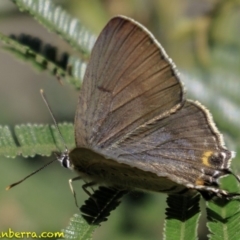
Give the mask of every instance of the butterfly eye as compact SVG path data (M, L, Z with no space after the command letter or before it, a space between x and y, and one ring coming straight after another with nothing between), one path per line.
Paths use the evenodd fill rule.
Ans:
M63 153L57 158L59 162L60 162L62 166L66 168L70 168L70 163L68 154L66 154L65 152Z
M63 167L68 168L68 161L65 157L61 163Z

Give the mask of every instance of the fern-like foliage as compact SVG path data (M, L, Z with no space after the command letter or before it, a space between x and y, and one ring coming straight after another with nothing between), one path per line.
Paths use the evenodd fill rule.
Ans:
M49 156L54 151L58 151L65 150L61 139L54 125L51 126L47 125L35 125L27 124L25 125L19 125L15 126L14 131L14 135L11 131L8 126L0 126L0 155L8 157L16 157L17 155L21 155L24 157L34 156L37 154L44 156ZM69 149L73 148L75 146L73 124L65 123L63 124L59 124L59 128L64 138L64 140Z
M83 26L79 20L73 18L65 11L59 6L55 6L53 2L49 0L12 0L19 8L22 11L26 11L30 13L34 18L49 30L58 34L64 39L68 42L81 54L82 58L88 58L90 54L92 48L95 42L95 36Z
M58 49L56 47L49 44L43 44L42 40L36 37L34 37L28 34L26 34L22 33L24 34L14 35L16 34L11 34L10 37L11 38L24 45L27 46L37 53L42 55L49 61L53 62L59 67L64 70L68 69L67 68L67 67L69 56L66 52L62 53L60 57L58 59L57 54Z
M221 199L217 199L207 203L207 215L208 221L207 225L210 231L209 240L236 240L240 239L240 199L232 200ZM240 188L238 183L232 176L228 176L221 180L221 186L231 192L239 192Z
M120 199L126 194L129 192L126 190L115 188L103 187L99 187L99 189L95 191L94 191L93 195L86 200L85 203L80 209L82 213L83 218L91 225L98 225L102 222L107 221L107 217L109 216L111 211L117 208L117 207L120 203Z
M84 205L80 209L83 215L76 214L71 218L68 226L62 231L65 239L73 239L84 240L86 239L91 240L93 233L97 227L101 222L106 221L108 216L109 216L111 211L115 209L120 203L120 200L128 191L115 188L99 187L99 189L97 190L86 200Z
M4 49L13 54L18 58L25 62L30 62L33 66L39 70L47 70L51 74L61 77L66 77L67 81L71 84L77 89L79 89L81 85L85 71L86 67L86 63L75 57L70 56L66 53L62 54L58 60L57 56L57 47L47 44L43 44L41 40L32 36L23 34L16 36L17 35L12 35L9 37L1 33L0 34L0 40L4 45Z
M192 240L197 239L197 230L198 222L200 215L200 208L199 206L200 196L197 192L197 194L183 195L169 195L167 199L168 206L166 210L166 217L164 227L164 239L169 240L183 240L187 239Z
M64 239L68 239L85 240L91 240L94 231L97 227L97 225L89 225L83 218L80 214L74 214L74 215L70 220L70 222L68 226L64 229L62 231L64 234Z

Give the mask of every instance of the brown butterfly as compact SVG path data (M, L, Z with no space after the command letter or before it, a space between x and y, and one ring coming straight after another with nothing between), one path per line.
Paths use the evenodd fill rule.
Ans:
M174 64L154 37L146 28L132 19L122 16L118 16L111 19L100 34L94 46L86 71L80 93L75 119L75 138L77 147L69 153L65 152L59 159L63 165L76 171L79 175L76 179L83 179L88 182L85 186L97 184L117 187L130 190L137 189L174 194L180 194L191 188L206 193L210 196L231 197L239 195L238 193L230 193L219 188L218 179L228 174L233 174L229 168L233 154L225 148L222 137L216 127L208 110L199 103L185 99L183 87Z
M208 110L198 102L186 100L182 84L174 64L154 37L145 27L133 20L123 16L118 16L111 19L100 34L94 46L86 71L80 93L75 119L75 132L76 148L68 153L68 149L57 158L64 166L76 171L79 176L71 180L84 179L87 183L82 186L87 193L87 187L97 184L129 190L137 189L172 194L180 194L192 190L199 190L207 199L214 196L230 198L240 195L239 193L231 193L219 188L218 179L223 176L232 174L240 181L238 177L231 172L230 165L233 154L226 149L221 135L217 129Z

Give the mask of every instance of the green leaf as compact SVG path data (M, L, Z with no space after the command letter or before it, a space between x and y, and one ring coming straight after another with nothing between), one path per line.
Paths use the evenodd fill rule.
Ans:
M3 35L5 34L0 33L0 40L5 44L4 49L7 50L13 54L18 58L25 62L29 62L39 70L43 71L44 70L48 70L52 74L62 77L67 77L67 82L68 82L78 89L80 88L82 82L86 67L86 63L82 61L75 57L68 57L67 68L59 64L59 60L53 59L53 57L49 58L49 53L46 51L51 51L55 47L50 48L48 44L48 49L46 49L46 45L44 46L36 46L36 38L30 36L25 35L25 39L19 36L14 39L10 37Z
M84 240L88 239L88 240L92 239L92 235L95 230L100 224L101 222L106 221L108 216L109 216L111 211L115 209L120 203L120 199L129 192L124 190L115 188L99 187L99 189L97 190L86 200L84 205L80 209L83 215L76 214L70 219L70 223L68 227L62 231L64 234L65 239L75 239Z
M240 234L240 199L232 200L221 199L217 199L207 203L207 215L208 221L207 226L210 232L209 239L212 240L239 240ZM230 192L240 192L239 184L233 176L227 176L221 180L221 188L226 189Z
M14 137L13 137L11 132L8 126L0 126L0 155L3 155L7 157L11 157L13 158L20 154L19 151L18 146L17 148L14 139Z
M49 30L59 34L64 39L68 42L81 54L82 58L88 58L95 42L95 36L86 29L78 19L73 18L65 11L60 7L55 6L53 2L49 0L12 0L19 8L22 11L26 11L32 15L38 21L45 26Z
M120 199L126 194L129 192L126 190L116 188L104 187L100 186L98 190L94 191L94 192L85 202L85 203L80 209L82 213L84 219L91 225L99 225L102 221L107 221L107 217L109 216L111 211L112 211L118 207L120 203Z
M74 214L74 215L70 220L70 222L68 226L64 229L62 231L64 234L64 239L69 239L86 240L91 240L92 238L93 233L98 226L96 225L89 225L83 218L80 214Z
M15 157L20 154L24 157L34 156L37 154L44 156L49 156L54 151L63 151L65 148L64 144L55 126L43 125L36 125L26 124L24 125L19 125L15 126L14 130L15 136L10 131L9 127L5 126L0 126L0 154L9 157ZM75 146L74 137L74 133L73 124L68 123L64 123L58 125L66 146L70 149ZM16 142L13 140L16 139Z
M167 199L168 208L166 210L166 217L164 227L164 239L168 240L183 240L187 239L192 240L197 239L197 228L200 215L200 208L199 206L200 196L198 193L193 195L169 195Z

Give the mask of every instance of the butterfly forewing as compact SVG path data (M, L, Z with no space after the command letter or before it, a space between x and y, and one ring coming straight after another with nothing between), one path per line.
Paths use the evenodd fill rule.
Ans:
M148 31L137 23L124 17L114 17L106 26L100 34L93 49L91 57L87 68L79 98L79 103L75 118L76 140L77 146L84 146L94 148L105 148L119 141L138 127L154 118L160 118L172 109L173 112L183 104L183 88L173 65L162 48Z

